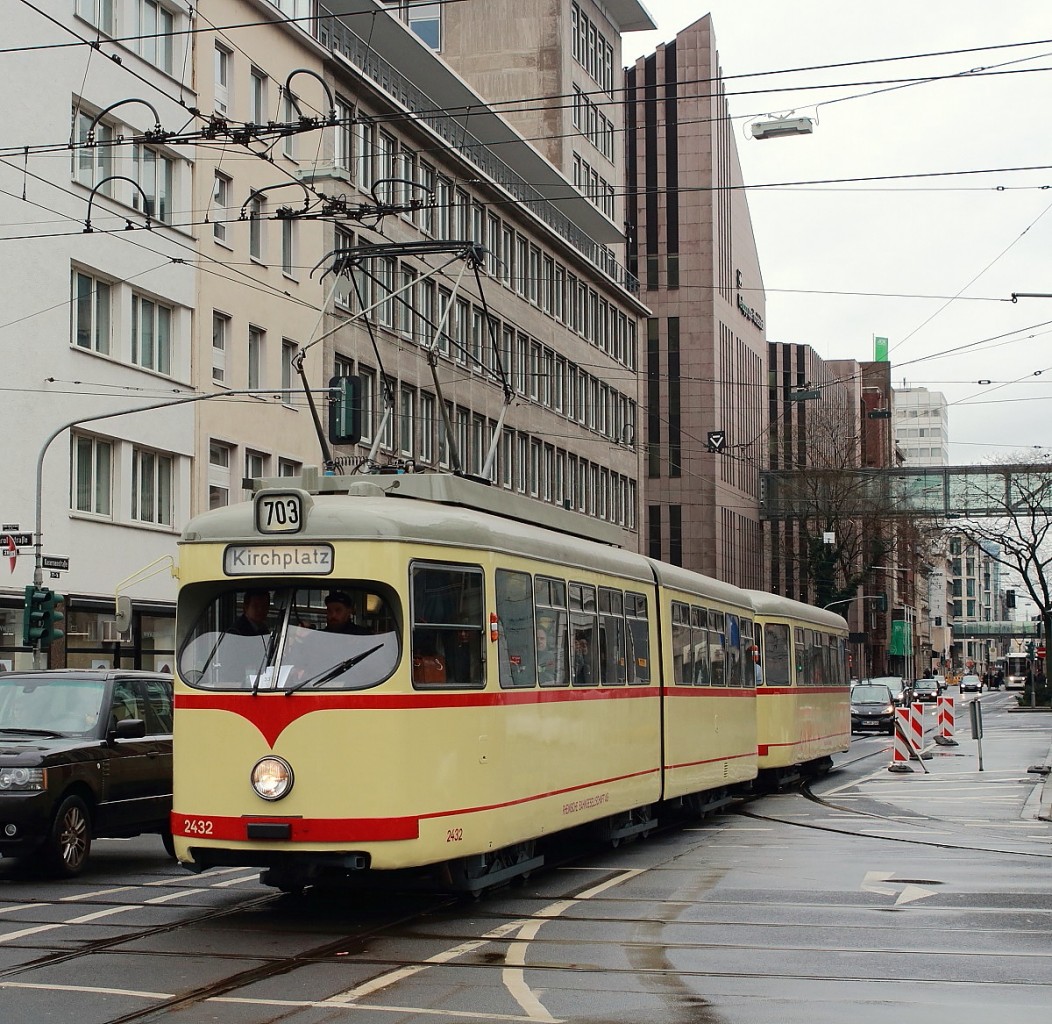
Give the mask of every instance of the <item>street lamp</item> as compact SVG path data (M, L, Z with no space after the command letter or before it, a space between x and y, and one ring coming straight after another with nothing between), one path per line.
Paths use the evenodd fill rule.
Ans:
M813 118L806 117L793 117L783 116L764 121L754 122L749 128L754 139L761 140L796 135L813 134L814 126Z

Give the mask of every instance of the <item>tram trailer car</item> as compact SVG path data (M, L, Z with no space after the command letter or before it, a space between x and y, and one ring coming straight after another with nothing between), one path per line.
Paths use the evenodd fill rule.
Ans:
M831 767L833 754L849 750L851 738L849 675L847 656L848 628L843 617L823 609L759 591L746 592L756 613L757 717L758 766L762 780L780 785Z
M189 523L180 541L173 831L177 856L192 871L220 865L259 866L265 882L287 890L375 871L425 870L440 884L469 891L486 888L541 865L540 839L581 825L614 842L655 827L657 807L672 801L701 809L758 775L755 685L746 672L754 613L749 596L735 588L603 543L520 520L530 517L601 534L604 524L530 502L512 519L515 498L467 480L437 476L325 478L313 494L289 481L271 481L248 503L204 513ZM720 665L721 678L698 676L704 662ZM333 604L348 608L342 627L329 618Z

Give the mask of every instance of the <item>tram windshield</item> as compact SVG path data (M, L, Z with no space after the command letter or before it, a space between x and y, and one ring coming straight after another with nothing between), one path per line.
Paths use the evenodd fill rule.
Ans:
M395 598L380 588L346 580L323 588L294 585L219 589L215 584L186 587L180 598L180 614L194 621L181 646L178 663L180 677L190 685L207 689L302 692L371 688L393 673L400 656Z

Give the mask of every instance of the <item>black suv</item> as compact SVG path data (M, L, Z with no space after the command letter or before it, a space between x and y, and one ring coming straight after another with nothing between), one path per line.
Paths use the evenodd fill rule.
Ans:
M0 855L37 860L51 873L65 878L79 874L87 859L93 837L129 837L145 832L159 832L171 853L170 814L172 799L172 678L161 674L116 670L52 670L36 672L0 673Z

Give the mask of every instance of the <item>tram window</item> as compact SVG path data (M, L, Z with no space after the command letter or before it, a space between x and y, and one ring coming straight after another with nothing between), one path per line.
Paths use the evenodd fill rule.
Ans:
M691 607L691 640L693 651L694 677L694 684L698 686L710 686L709 647L707 625L707 610L699 607Z
M498 620L498 647L499 681L502 687L532 687L535 683L535 637L537 645L536 660L547 657L547 636L535 635L533 581L529 573L498 570L495 576L496 603Z
M671 612L672 618L673 683L681 685L691 685L693 681L693 653L691 645L690 610L688 605L678 602L672 602Z
M791 682L790 665L790 626L782 624L768 623L763 625L763 680L766 686L789 686Z
M565 581L539 576L535 579L535 604L537 655L537 676L540 686L567 686L569 681L569 656L567 594Z
M595 588L587 584L570 583L568 589L570 616L570 633L572 642L571 663L571 681L574 686L593 686L598 684L596 596Z
M268 588L219 589L212 583L186 587L180 596L180 616L190 617L197 610L197 618L181 645L178 658L181 677L191 685L214 689L247 689L330 690L361 689L377 685L392 674L400 659L398 598L386 586L354 580L329 579L323 587L272 583Z
M414 673L413 683L417 688L435 687L480 688L485 685L483 646L485 632L482 570L477 567L414 563L410 569L413 616L412 623L412 655L415 667L419 661L420 669Z
M742 664L742 687L752 687L756 685L758 674L758 663L754 657L755 652L754 641L754 625L752 620L742 617L740 621Z
M604 685L624 685L626 681L626 658L624 600L621 591L608 588L599 588L599 668L600 682Z
M709 654L710 672L710 683L714 686L722 686L726 684L724 643L725 635L725 613L709 610L708 617Z
M795 645L795 668L796 680L798 685L806 685L807 679L806 646L804 629L798 627L794 629Z
M738 616L729 613L725 616L726 630L725 675L726 686L740 688L742 684L741 661L741 636Z
M625 601L627 633L626 637L628 658L627 663L628 683L633 684L648 684L651 680L651 673L649 653L649 635L648 608L646 595L634 593L625 593Z

